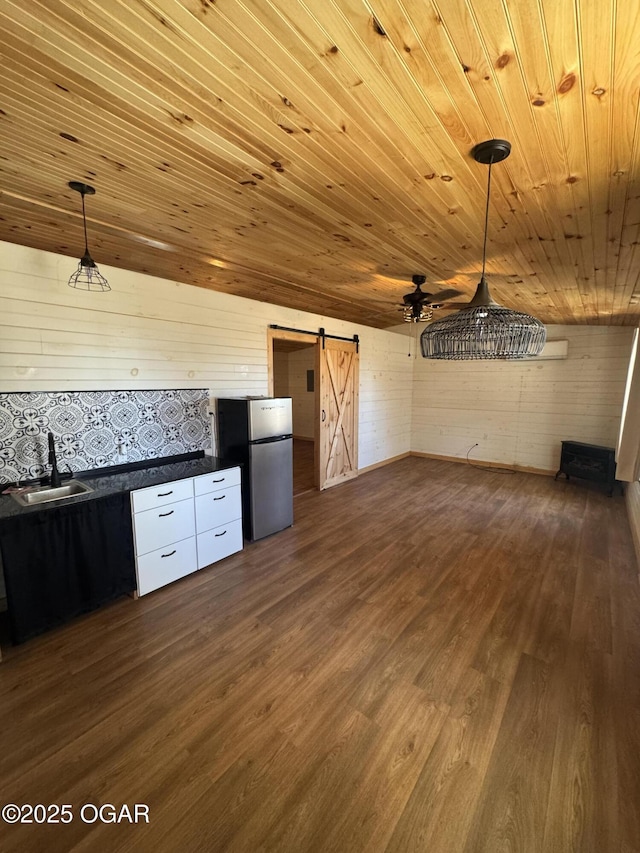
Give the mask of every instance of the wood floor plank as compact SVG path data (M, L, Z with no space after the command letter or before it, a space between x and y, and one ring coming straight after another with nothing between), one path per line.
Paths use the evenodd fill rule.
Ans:
M255 849L267 851L300 849L309 851L323 849L324 840L343 813L345 802L336 796L336 790L346 786L353 790L375 754L377 727L356 711L351 711L345 718L344 724L335 728L332 735L327 734L329 749L323 753L319 761L308 761L295 787L281 803L275 814L264 815L261 830L262 841ZM237 842L231 849L246 850L246 840Z
M376 714L378 729L372 758L358 780L357 796L344 803L339 817L322 843L322 849L336 853L353 849L384 848L393 831L398 817L404 810L408 799L439 734L449 709L430 699L422 690L404 681L390 692Z
M529 571L521 562L515 568L509 583L505 588L496 610L481 639L473 659L473 667L497 680L508 684L512 683L524 647L532 632L534 621L539 610L540 592L543 580L543 574Z
M560 678L559 670L552 670L550 665L523 654L519 664L494 748L465 848L465 853L510 853L517 850L523 853L540 853L547 815L547 808L559 712L558 692L554 680Z
M549 805L542 849L561 850L571 853L599 853L603 850L619 850L618 822L609 817L618 813L618 784L614 728L615 700L612 688L612 657L575 644L569 648L564 673L572 687L562 694L549 796ZM597 775L601 781L601 788L598 792L590 781Z
M640 584L623 498L574 483L520 473L509 476L439 460L407 458L322 493L309 490L295 498L295 526L138 601L126 598L20 647L6 649L0 672L0 777L3 802L111 803L148 803L152 814L149 826L85 824L77 819L68 826L2 826L2 853L155 851L161 853L213 851L295 853L485 853L640 853Z
M314 441L304 439L294 438L293 443L293 492L295 496L314 489Z
M640 715L638 711L640 707L640 651L637 639L626 646L621 645L617 647L613 657L614 681L614 701L611 711L613 721L617 764L618 802L618 812L617 821L622 843L631 849L640 848L640 814L638 786L640 746Z
M449 713L438 738L396 826L387 848L387 853L408 853L433 850L462 851L464 847L476 805L495 742L510 689L472 669L468 669L459 683Z

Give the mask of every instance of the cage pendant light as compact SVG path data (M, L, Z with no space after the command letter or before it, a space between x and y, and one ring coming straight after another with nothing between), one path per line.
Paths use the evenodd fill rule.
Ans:
M68 283L71 287L88 291L103 292L111 289L105 277L100 273L96 264L90 254L88 247L87 231L85 209L85 195L95 194L95 189L90 185L74 181L68 183L71 189L80 193L82 200L82 208L85 244L85 252L79 262L77 270L70 277Z
M475 294L468 306L453 314L429 324L421 334L421 351L424 358L451 360L492 359L519 359L539 355L547 338L545 326L538 320L530 315L501 306L492 299L485 277L487 237L492 165L505 159L510 155L511 145L507 140L492 139L477 145L472 152L475 161L489 165L485 217L482 272Z

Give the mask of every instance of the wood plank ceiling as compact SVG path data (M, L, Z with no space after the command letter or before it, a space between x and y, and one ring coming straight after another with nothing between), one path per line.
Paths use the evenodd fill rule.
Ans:
M79 257L83 248L79 196L67 188L68 180L86 180L98 191L87 199L89 244L96 261L381 328L399 322L397 307L413 273L427 274L427 292L453 286L472 296L480 268L487 169L469 156L473 144L493 136L511 140L513 155L494 169L487 266L494 299L553 323L636 324L640 319L640 172L639 168L640 0L181 0L0 0L0 239Z

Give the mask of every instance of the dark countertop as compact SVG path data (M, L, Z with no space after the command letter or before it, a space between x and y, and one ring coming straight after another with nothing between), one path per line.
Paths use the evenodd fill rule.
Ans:
M95 500L118 493L123 493L169 482L207 474L238 466L238 462L228 461L215 457L204 456L184 461L161 463L158 459L148 467L110 474L102 470L99 476L92 477L90 472L74 473L74 479L78 479L92 488L92 492L33 506L22 506L10 495L0 495L0 521L64 506Z

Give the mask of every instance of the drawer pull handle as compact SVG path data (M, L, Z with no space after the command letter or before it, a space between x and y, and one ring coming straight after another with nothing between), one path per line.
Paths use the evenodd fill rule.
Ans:
M161 513L160 512L159 517L164 517L169 516L175 512L172 510L166 513Z
M163 554L162 553L161 558L169 557L175 554L176 553L176 549L173 550L173 551L167 554Z
M213 500L216 501L224 499L227 496L225 495L218 497L214 497Z
M227 531L226 530L221 533L215 534L213 535L216 537L220 537L226 534Z
M172 490L165 493L158 493L157 496L160 497L168 496L172 494L173 494L173 490Z
M224 482L225 478L224 477L220 479L215 479L211 482L216 483Z

